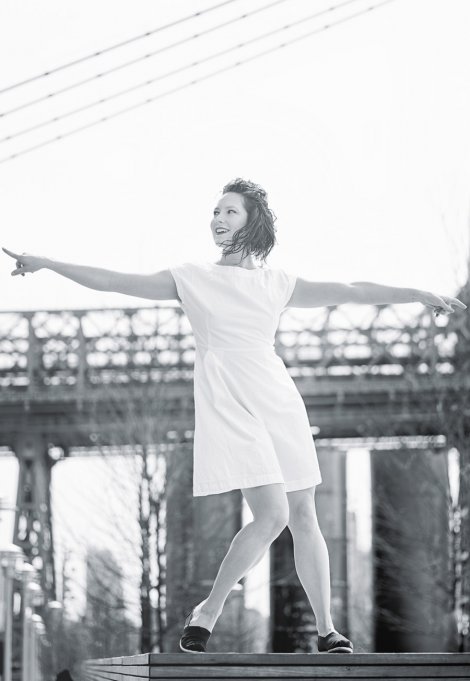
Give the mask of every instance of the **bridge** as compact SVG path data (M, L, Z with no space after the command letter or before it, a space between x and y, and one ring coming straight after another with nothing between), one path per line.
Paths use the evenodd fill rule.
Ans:
M146 455L153 448L166 456L169 470L173 468L165 498L170 536L178 537L188 519L172 513L190 493L189 456L194 429L194 409L192 384L195 349L191 328L181 308L156 306L141 308L10 311L0 312L0 453L17 456L20 469L12 543L21 550L20 569L15 551L4 554L3 583L9 604L16 589L22 604L3 634L4 651L13 650L12 666L18 679L24 677L25 651L11 643L26 623L25 613L46 625L37 640L46 639L57 598L50 491L51 470L56 462L86 451L90 456L112 448ZM427 309L385 305L369 306L346 305L305 311L290 309L283 314L275 345L302 395L316 441L326 479L321 493L334 496L340 516L344 494L344 457L332 451L344 439L384 452L400 445L408 462L412 450L443 455L454 447L460 454L459 524L445 560L453 559L454 581L446 606L459 614L459 651L469 650L468 630L470 590L469 533L470 323L466 313L435 319ZM298 585L293 578L272 593L274 618L271 633L272 652L281 652L291 645L295 618L288 624L280 606L293 595L302 602ZM218 499L197 499L199 511L208 517L222 511L232 521L217 529L222 556L240 523L240 497L229 492ZM189 574L177 573L166 578L166 604L176 614L166 622L167 639L159 651L170 653L177 639L183 602L197 595L180 589ZM335 530L330 528L332 566L338 609L346 612L347 586L344 558L346 525ZM372 457L374 480L392 504L401 499L400 456L392 457L396 464L382 465L383 457ZM273 545L272 575L291 559L290 537L283 533ZM24 564L32 566L42 598L35 607L27 606ZM155 647L150 624L149 594L141 601L145 635L139 640L143 654ZM424 455L413 464L418 477L428 469L443 475L442 461ZM154 655L129 664L138 667L143 677L162 662ZM375 529L390 541L390 534L377 506ZM168 540L168 554L177 565L183 547ZM211 574L220 561L216 554L200 573ZM469 305L470 292L468 284L456 295ZM445 512L445 496L435 501L437 513ZM437 566L439 577L448 576L442 564ZM375 557L381 557L381 544L376 540ZM107 668L117 663L104 657ZM441 539L448 530L440 525ZM198 539L210 544L211 536Z

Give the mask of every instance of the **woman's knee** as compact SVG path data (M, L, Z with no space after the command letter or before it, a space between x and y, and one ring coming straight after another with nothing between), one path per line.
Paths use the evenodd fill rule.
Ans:
M267 485L249 488L245 488L241 490L252 512L254 521L259 525L261 530L266 532L271 535L277 536L287 525L289 521L289 506L284 484L282 483Z
M267 537L274 539L287 527L289 520L288 513L282 508L277 509L272 509L270 513L255 516L253 522L256 523L260 530L260 532L266 534Z
M315 487L291 492L287 494L289 505L289 528L292 530L306 530L310 531L314 528L318 528L318 521L316 511L315 500L314 496L315 492Z

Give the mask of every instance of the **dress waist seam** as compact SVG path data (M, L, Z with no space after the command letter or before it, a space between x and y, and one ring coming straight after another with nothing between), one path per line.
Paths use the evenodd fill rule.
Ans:
M200 342L196 344L196 349L201 349L205 350L225 352L225 351L232 352L252 352L258 350L275 350L274 344L263 344L246 346L236 347L218 346L202 344Z

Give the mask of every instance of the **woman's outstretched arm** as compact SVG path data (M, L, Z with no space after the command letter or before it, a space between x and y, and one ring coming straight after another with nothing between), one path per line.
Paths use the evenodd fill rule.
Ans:
M153 274L142 274L124 273L108 269L62 262L39 256L24 254L18 254L2 247L5 253L16 260L16 269L11 272L12 276L35 272L41 269L49 269L79 284L95 290L114 292L145 298L165 300L177 298L177 292L175 283L170 271L165 269Z
M377 284L370 282L354 282L350 284L331 282L316 282L297 277L296 285L288 304L289 307L313 307L338 305L346 303L381 304L392 304L418 302L435 309L437 313L450 313L454 312L453 306L459 309L467 309L466 305L456 298L445 296L439 296L433 293L413 288L396 287Z

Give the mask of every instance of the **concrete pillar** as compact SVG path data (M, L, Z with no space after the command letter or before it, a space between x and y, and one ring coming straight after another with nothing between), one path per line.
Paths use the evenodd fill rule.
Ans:
M47 444L42 436L34 433L29 433L26 429L18 435L13 447L19 462L19 472L14 533L14 542L22 547L27 557L41 573L41 585L49 600L55 599L55 575L53 555L53 540L50 496L51 474L52 467L55 462L48 456Z
M450 497L447 467L447 453L442 450L435 452L423 449L378 451L371 452L375 613L375 652L445 652L450 623L452 583L450 553L450 533L449 529Z

